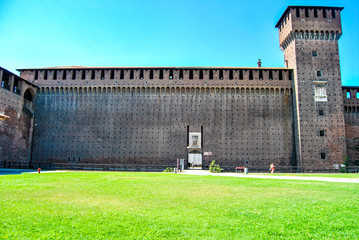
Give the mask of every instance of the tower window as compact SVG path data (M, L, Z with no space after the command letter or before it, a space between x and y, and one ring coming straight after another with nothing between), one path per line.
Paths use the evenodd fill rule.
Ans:
M324 116L324 110L323 109L319 109L318 113L320 117L321 116Z
M183 69L180 69L179 74L179 79L183 79ZM203 78L203 77L202 76L202 78Z
M189 79L193 79L193 69L190 69L189 74Z
M35 73L34 80L38 79L38 71L36 69Z
M321 152L320 154L320 158L323 160L327 159L326 158L326 152Z
M66 70L63 70L63 72L62 79L66 79Z
M305 8L305 17L309 17L309 9L307 8Z
M279 70L279 80L283 80L283 77L282 70Z
M140 79L143 79L144 77L143 69L140 69Z
M94 68L91 72L91 79L95 79L95 71Z
M356 93L356 98L359 99L359 92Z
M241 70L243 69L239 70L239 79L242 80L243 80L243 70Z
M222 81L223 77L223 70L221 68L219 71L219 79L221 79Z
M169 79L173 79L173 69L170 69L169 74Z
M82 70L82 79L85 79L85 70Z
M209 72L209 79L213 79L213 69L210 69Z
M229 71L229 79L233 79L233 70L231 68Z
M300 16L300 9L298 8L296 8L296 17L299 18Z
M199 79L203 79L203 70L202 68L199 72Z
M153 69L150 69L150 72L149 79L153 79Z
M253 71L251 70L249 70L249 80L253 80Z
M103 80L105 76L104 71L105 70L101 70L101 79Z
M120 72L120 79L124 79L124 69L121 69Z
M325 135L326 131L324 130L320 130L319 132L319 136L322 137L324 137L326 134Z
M269 80L273 80L273 74L272 70L269 70Z
M316 9L314 9L314 17L317 18L318 18L318 10Z
M317 70L316 72L316 76L321 77L322 75L322 71L321 70Z
M58 71L54 70L53 75L53 80L56 80L57 78L57 72Z
M73 80L76 79L76 70L73 70L72 73L72 78Z
M263 71L261 70L259 70L259 79L262 80L263 80Z
M111 70L110 79L114 79L114 69Z
M163 79L163 69L161 69L160 68L159 79Z
M335 9L332 9L332 18L336 18L336 16Z
M48 76L48 74L46 70L44 72L44 80L47 80Z
M312 51L312 56L315 57L317 57L317 51L315 50Z
M346 94L346 98L349 99L351 98L351 92L347 92Z

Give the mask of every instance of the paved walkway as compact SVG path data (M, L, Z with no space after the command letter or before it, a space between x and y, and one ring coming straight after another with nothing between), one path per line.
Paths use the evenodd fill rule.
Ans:
M253 174L233 173L211 173L207 170L186 170L181 174L198 175L202 175L223 176L237 177L244 178L250 178L271 179L275 179L296 180L301 180L322 181L328 182L349 183L359 183L359 178L346 178L324 177L313 177L307 176L309 177L299 176L278 176L274 174L269 174L257 175Z

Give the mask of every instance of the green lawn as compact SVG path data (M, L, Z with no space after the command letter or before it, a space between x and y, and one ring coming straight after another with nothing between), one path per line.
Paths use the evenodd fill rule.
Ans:
M195 176L166 173L81 172L26 174L0 176L0 239L7 239L168 239L339 239L359 239L359 199L359 184L328 183L324 182L240 178L216 176Z
M286 174L282 173L275 173L274 176L292 176L311 177L324 177L343 178L359 178L359 174L357 173L290 173ZM264 173L266 174L260 173L251 173L249 174L256 175L272 175L269 173Z

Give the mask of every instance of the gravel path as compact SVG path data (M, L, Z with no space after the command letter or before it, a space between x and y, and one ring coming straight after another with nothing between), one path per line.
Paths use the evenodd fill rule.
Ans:
M186 170L180 174L198 175L202 175L223 176L227 176L245 178L250 178L271 179L275 179L296 180L301 180L322 181L328 182L349 183L359 183L359 178L346 178L324 177L314 177L292 176L276 176L275 174L271 175L270 174L256 175L251 174L235 173L210 173L209 171L205 170Z

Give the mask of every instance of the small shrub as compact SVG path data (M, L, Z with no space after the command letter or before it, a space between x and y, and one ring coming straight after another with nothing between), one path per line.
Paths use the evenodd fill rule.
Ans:
M169 167L168 167L162 172L173 172L173 168Z
M223 169L220 168L219 164L216 164L215 161L214 159L210 165L209 170L211 173L218 173L222 172Z

